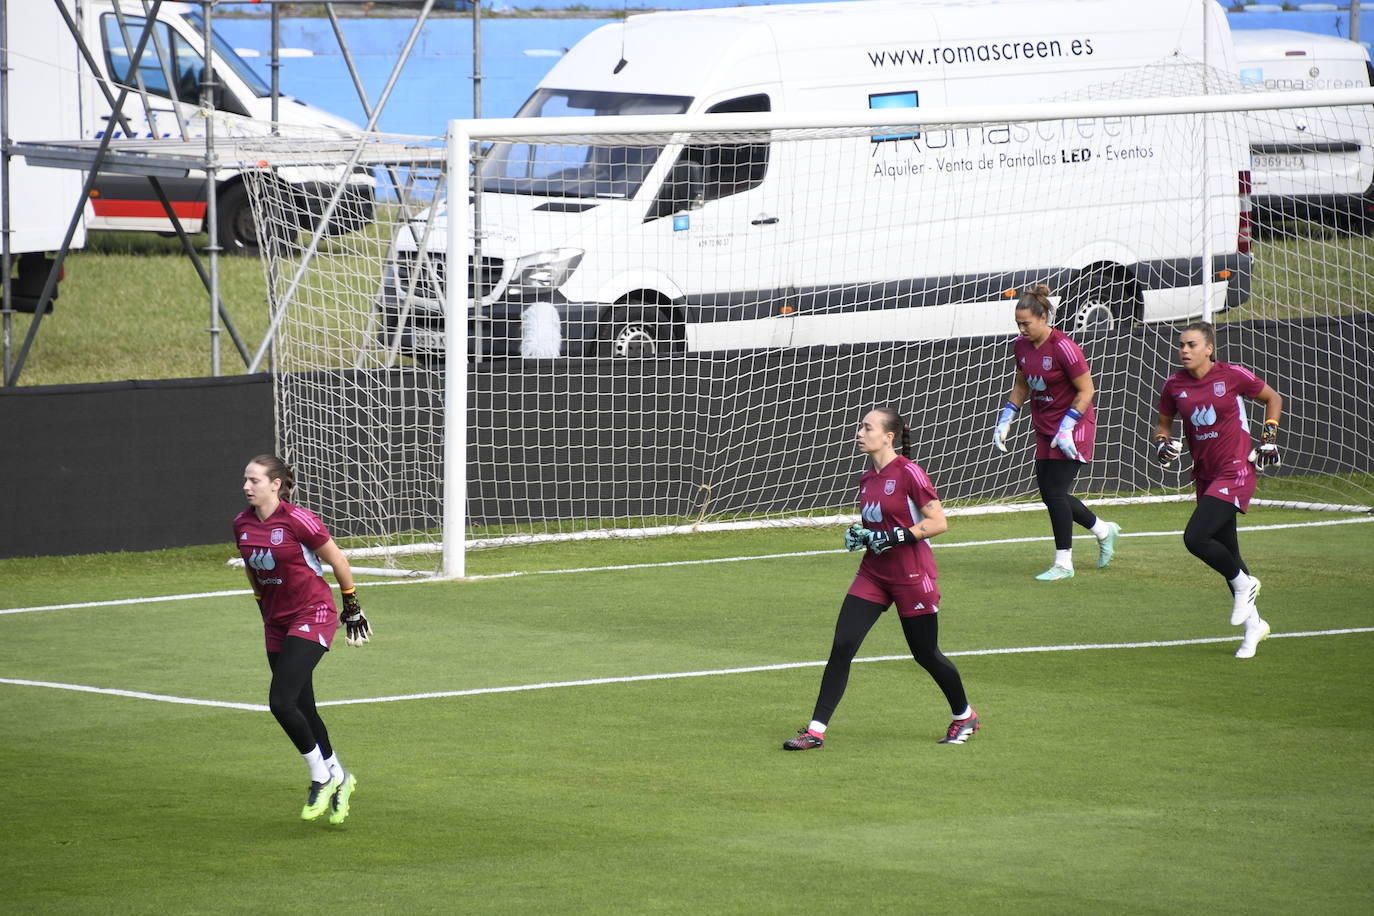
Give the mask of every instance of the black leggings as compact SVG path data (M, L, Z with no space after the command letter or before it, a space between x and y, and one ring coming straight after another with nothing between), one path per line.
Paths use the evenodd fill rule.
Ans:
M333 753L326 728L316 709L312 680L313 670L326 650L316 642L287 635L279 652L268 652L267 656L272 675L269 691L269 705L271 712L301 754L306 754L318 745L324 758L328 759Z
M831 652L823 673L819 695L812 719L827 724L845 692L852 662L867 634L887 607L852 595L846 595L838 615ZM937 613L900 618L904 635L914 659L929 673L943 692L954 716L962 713L968 705L960 675L956 667L939 649Z
M1041 498L1049 513L1056 550L1069 550L1072 546L1072 527L1074 523L1089 529L1097 522L1097 516L1069 491L1082 463L1076 460L1036 459L1035 464L1035 474Z
M1212 496L1203 496L1199 500L1184 532L1184 542L1189 551L1224 577L1228 582L1242 571L1250 573L1241 556L1238 543L1236 519L1239 510L1232 504Z

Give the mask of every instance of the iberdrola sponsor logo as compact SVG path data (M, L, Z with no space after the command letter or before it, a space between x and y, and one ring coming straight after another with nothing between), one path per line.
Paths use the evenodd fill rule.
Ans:
M1217 419L1216 411L1214 405L1208 404L1194 409L1190 416L1191 423L1195 427L1209 426L1214 424Z

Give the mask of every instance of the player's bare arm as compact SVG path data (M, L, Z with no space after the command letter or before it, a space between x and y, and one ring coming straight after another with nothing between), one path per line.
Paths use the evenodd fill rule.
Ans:
M1085 372L1071 380L1075 391L1074 398L1070 408L1076 410L1080 415L1086 413L1091 406L1095 395L1095 387L1090 372Z
M1174 418L1174 414L1166 414L1161 412L1158 416L1154 436L1156 440L1161 437L1168 439L1171 433Z
M335 578L341 590L347 591L355 587L350 565L342 551L332 538L315 551L320 559L332 567Z
M1030 390L1029 385L1023 372L1018 368L1016 371L1012 388L1007 397L1007 401L1020 409L1025 403L1029 396Z
M927 539L943 533L948 530L948 522L940 500L932 500L920 507L922 519L911 529L918 539Z
M1277 424L1280 420L1282 411L1283 399L1281 395L1270 386L1266 384L1262 390L1256 395L1255 399L1265 406L1265 424L1273 423Z

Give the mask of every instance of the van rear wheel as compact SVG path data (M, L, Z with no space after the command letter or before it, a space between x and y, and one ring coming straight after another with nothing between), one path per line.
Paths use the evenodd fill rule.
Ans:
M610 309L603 326L597 355L620 358L648 358L666 355L680 348L680 337L675 333L674 322L665 310L647 305L631 305Z
M1138 297L1134 282L1121 271L1092 271L1082 274L1071 283L1061 303L1063 313L1057 323L1060 329L1072 333L1113 330L1120 324L1133 318L1137 315Z

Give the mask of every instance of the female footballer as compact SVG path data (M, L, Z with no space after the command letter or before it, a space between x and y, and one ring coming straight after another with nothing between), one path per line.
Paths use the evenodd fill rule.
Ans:
M906 641L916 661L931 675L949 703L953 719L939 743L962 744L980 728L980 719L968 702L957 667L939 650L937 612L940 598L936 567L928 539L946 531L948 526L938 495L924 470L910 459L910 429L894 409L882 406L867 413L859 424L856 437L858 450L870 457L871 465L859 478L859 498L863 522L852 525L844 534L847 549L865 551L856 576L840 608L830 655L824 670L811 722L783 744L785 750L804 750L822 747L827 725L845 691L852 661L869 631L889 606L895 604ZM900 434L901 455L894 444Z
M1253 658L1259 642L1270 633L1270 625L1260 617L1256 606L1261 580L1251 575L1239 551L1236 514L1246 512L1256 485L1255 468L1279 464L1277 438L1283 400L1276 391L1247 369L1215 360L1216 340L1213 325L1202 320L1189 324L1179 336L1179 360L1182 367L1165 381L1158 400L1158 420L1153 438L1153 451L1160 465L1168 465L1180 456L1181 442L1170 437L1174 418L1179 415L1192 460L1197 503L1183 535L1188 550L1225 578L1232 593L1231 625L1246 627L1236 658ZM1265 406L1265 417L1260 446L1253 451L1244 398L1252 398Z
M1029 399L1032 422L1036 432L1035 475L1042 501L1048 510L1056 548L1052 566L1034 578L1046 581L1073 578L1072 533L1074 522L1092 532L1098 541L1097 567L1104 568L1112 561L1120 525L1100 519L1069 491L1081 465L1091 460L1095 428L1093 404L1095 389L1090 371L1081 349L1067 335L1051 326L1054 307L1049 299L1050 289L1042 283L1019 297L1014 314L1019 336L1014 344L1015 378L993 432L993 446L1004 453L1011 423Z
M366 645L371 628L359 605L349 563L316 514L287 502L295 482L294 470L276 456L264 455L253 458L244 469L243 491L249 506L234 519L234 534L264 624L267 656L271 674L268 707L309 766L311 780L301 818L313 821L329 809L329 823L342 823L348 815L350 799L356 788L356 777L342 768L315 704L312 679L314 668L330 646L339 622L321 563L330 564L341 590L347 645Z

